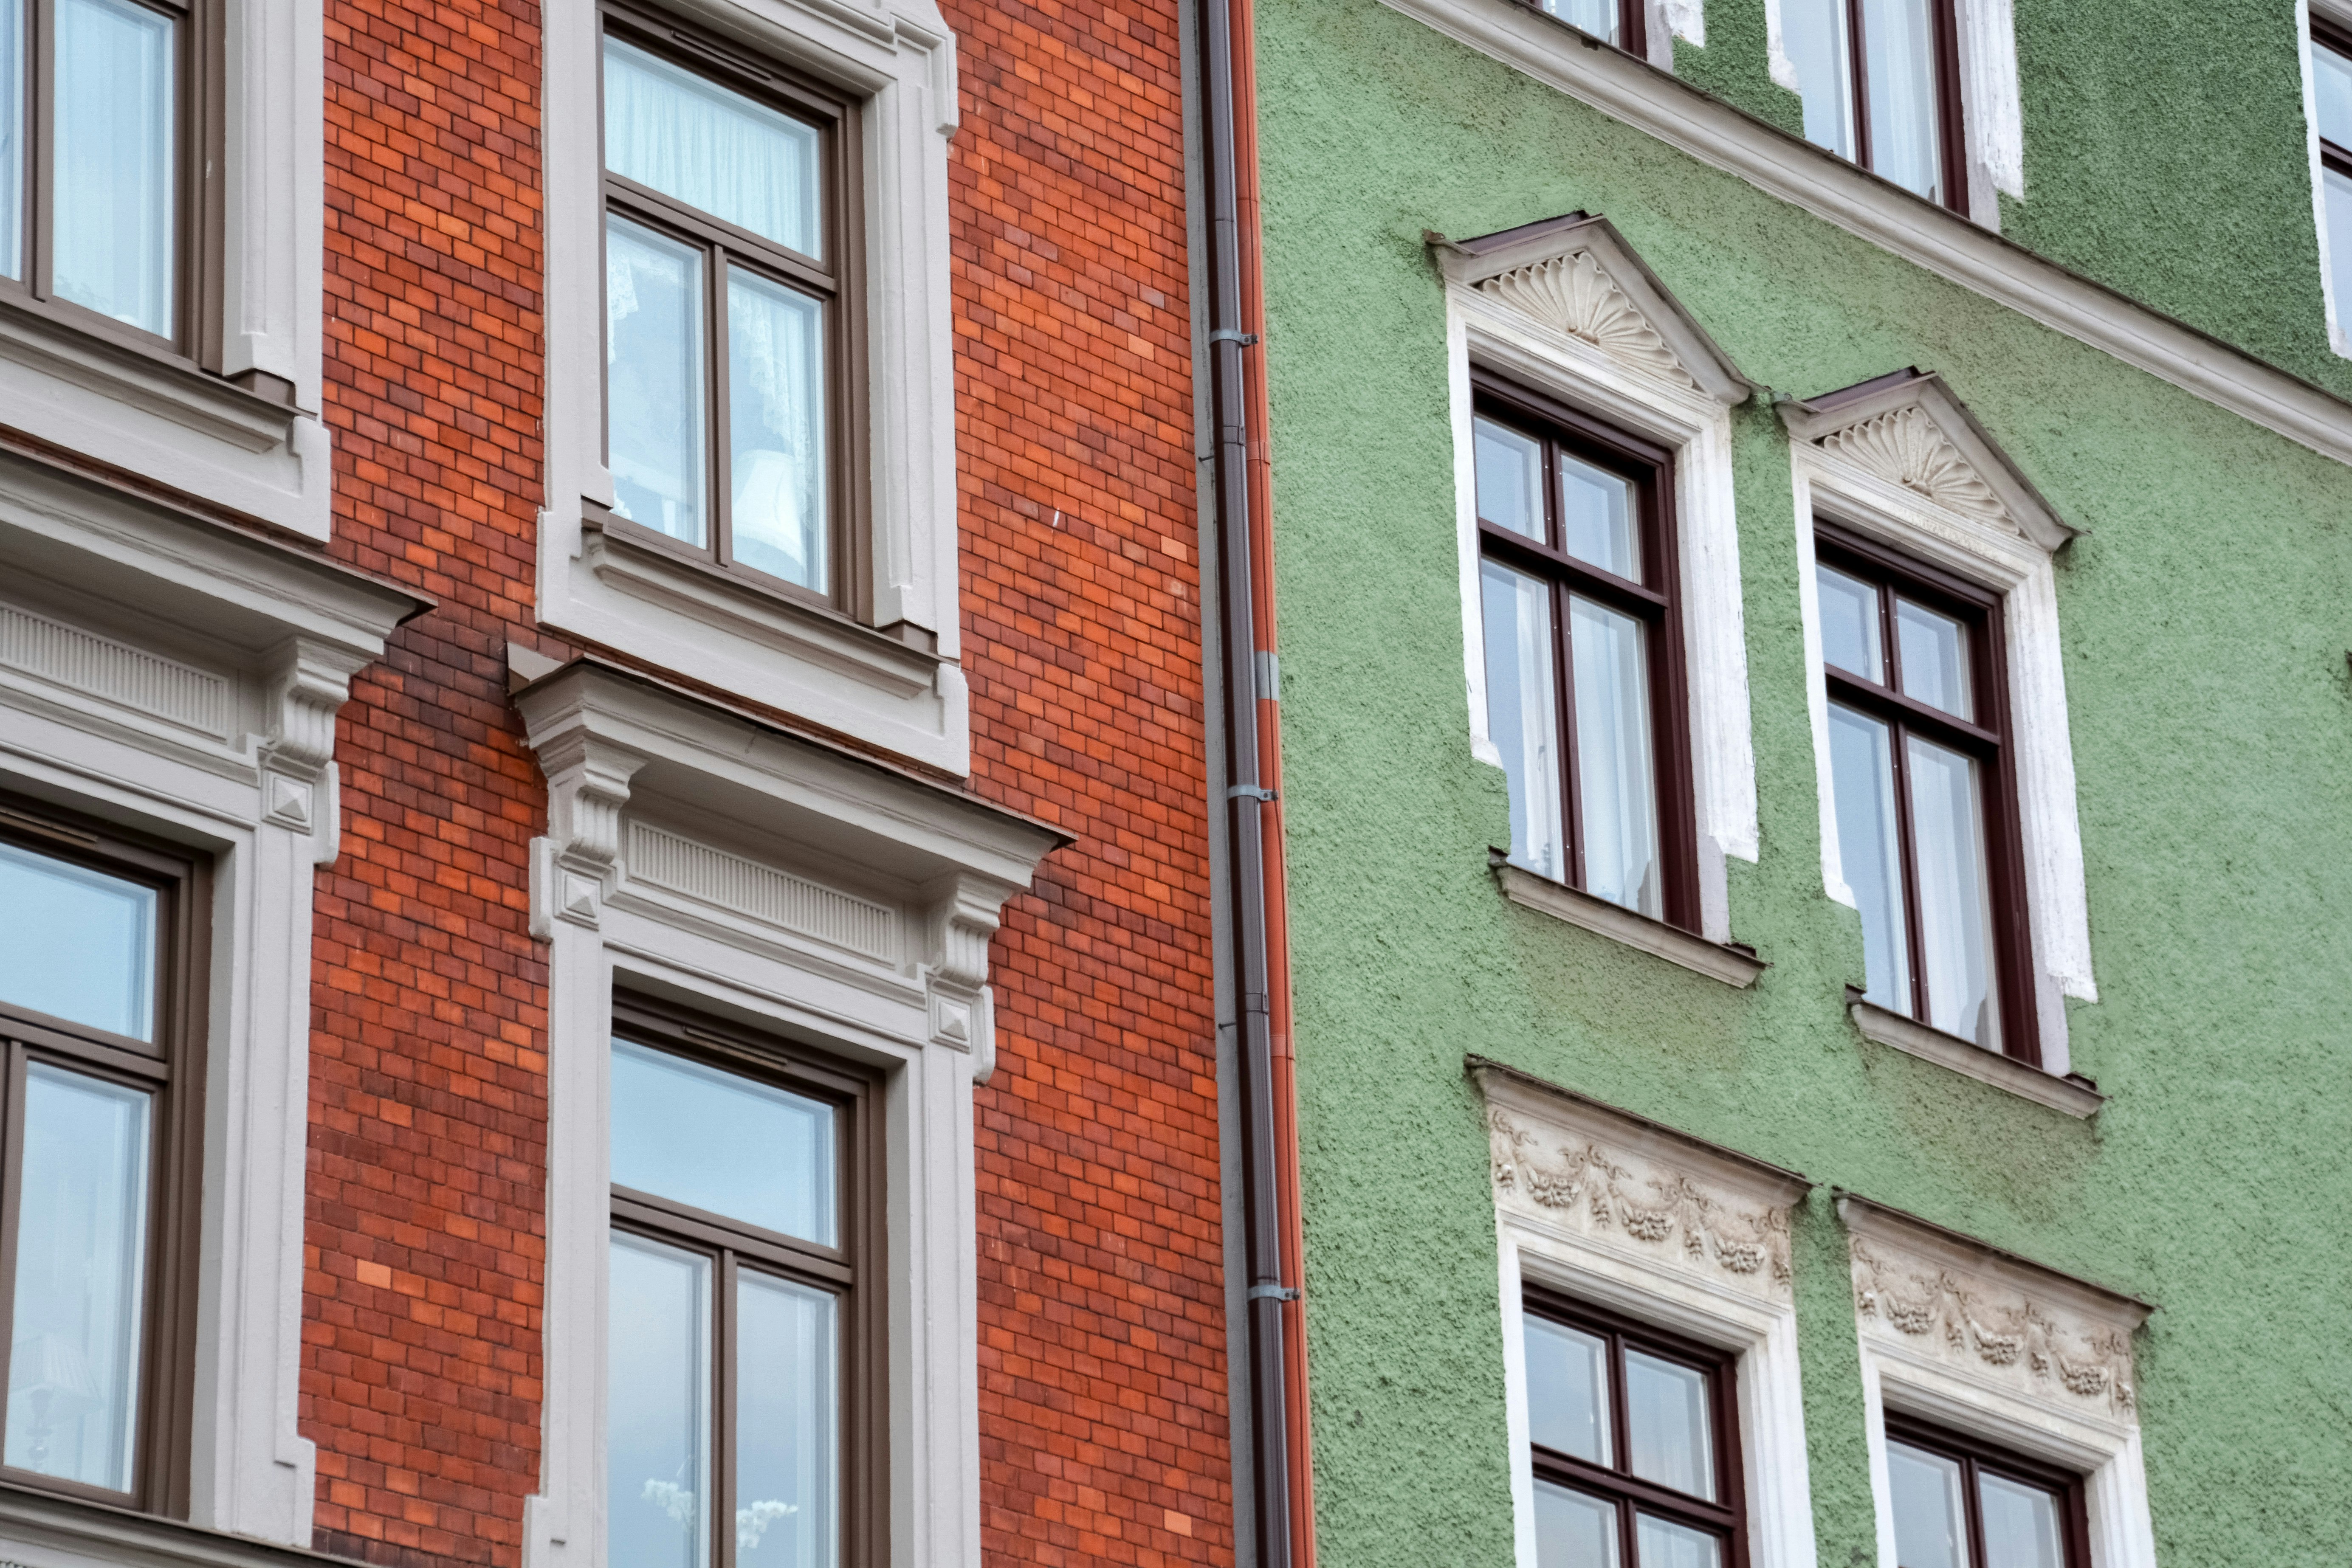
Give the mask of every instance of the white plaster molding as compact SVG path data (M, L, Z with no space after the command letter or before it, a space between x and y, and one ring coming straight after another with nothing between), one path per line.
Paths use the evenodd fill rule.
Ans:
M1703 939L1679 928L1509 862L1507 852L1489 848L1490 864L1502 894L1512 902L1626 945L1740 989L1752 986L1769 966L1751 952Z
M1999 230L1998 193L2024 198L2021 100L2016 49L2013 0L1958 0L1957 15L1965 143L1970 172L1969 213L1979 224Z
M2083 1080L2060 1076L1865 1000L1848 987L1848 1013L1860 1033L1868 1040L1946 1068L2079 1119L2089 1119L2104 1106L2106 1098Z
M2002 595L2010 702L2041 1050L2044 1070L2062 1080L2071 1067L2063 997L2097 1000L2052 550L2072 534L1999 451L1932 377L1920 377L1847 402L1780 405L1791 434L1800 597L1815 760L1823 884L1830 896L1852 907L1856 901L1843 874L1837 839L1815 573L1813 522L1818 513ZM1884 461L1864 462L1841 434L1900 409L1933 416L1937 430L1968 455L1970 474L2002 499L1999 513L1945 504L1955 486L1899 482ZM1975 497L1973 482L1958 489Z
M1974 1434L2086 1476L2095 1568L2154 1568L2155 1555L2141 1461L2132 1339L2153 1308L2145 1301L2052 1270L1849 1193L1838 1196L1837 1211L1848 1230L1883 1568L1896 1564L1885 1447L1884 1412L1890 1409Z
M954 37L932 0L674 0L698 21L832 83L859 100L865 152L866 409L869 434L874 627L902 625L930 634L936 656L715 580L591 526L583 501L608 508L614 497L603 456L604 299L597 11L583 5L550 9L545 36L548 352L548 494L539 529L538 603L544 623L724 692L751 697L891 752L960 774L969 770L969 691L961 665L947 150L958 117Z
M1669 294L1633 262L1620 260L1611 276L1667 326L1661 336L1687 349L1683 384L1659 377L1587 340L1547 325L1468 281L1448 280L1447 353L1456 498L1455 528L1469 725L1474 756L1500 768L1488 728L1476 507L1471 370L1474 362L1672 448L1701 898L1701 936L1717 945L1731 938L1726 858L1757 859L1759 832L1728 406L1746 395L1747 383L1703 337L1685 337ZM1537 255L1564 241L1584 255L1623 245L1594 219L1570 233L1538 238ZM1505 271L1526 261L1514 251L1502 251L1462 267L1465 278L1486 265Z
M1950 281L2339 462L2352 462L2352 404L2063 267L1619 51L1588 46L1572 28L1514 0L1382 0L1433 29Z
M2330 346L2340 356L2352 357L2352 300L2338 299L2336 286L2317 120L2315 71L2311 37L2311 18L2315 12L2343 26L2352 27L2352 6L2336 0L2296 0L2294 20L2298 37L2302 105L2305 130L2305 152L2312 197L2326 326Z
M194 1524L265 1541L308 1546L315 1496L313 1448L298 1427L315 867L334 853L334 716L352 678L421 601L278 543L158 510L85 477L0 455L0 583L37 603L56 659L0 659L0 773L10 785L185 844L214 865L205 1110L190 1512ZM38 1556L0 1519L0 1557L55 1568L64 1560ZM184 724L191 699L206 722Z
M1753 1563L1759 1568L1813 1568L1815 1557L1794 1302L1784 1273L1790 1208L1807 1191L1804 1179L1475 1058L1469 1065L1485 1098L1496 1189L1508 1433L1518 1568L1538 1568L1521 1301L1530 1281L1736 1354L1742 1458ZM1780 1239L1753 1268L1726 1269L1717 1229L1738 1249L1758 1235ZM1555 1165L1529 1156L1546 1145L1577 1152ZM1628 1233L1627 1219L1661 1238L1646 1241ZM1599 1224L1591 1198L1598 1194L1612 1223ZM1628 1180L1647 1182L1634 1199L1622 1197ZM1538 1179L1557 1200L1549 1205L1533 1196ZM1608 1173L1639 1165L1639 1177Z
M1038 860L1067 836L953 789L766 726L646 678L586 660L538 672L514 695L558 806L533 863L580 880L596 895L576 909L535 893L535 926L551 941L548 1299L541 1490L526 1502L525 1568L604 1568L605 1277L609 1212L606 1058L614 988L656 991L882 1069L887 1148L890 1562L979 1568L980 1497L972 1087L994 1059L987 952L1004 900L1029 883Z

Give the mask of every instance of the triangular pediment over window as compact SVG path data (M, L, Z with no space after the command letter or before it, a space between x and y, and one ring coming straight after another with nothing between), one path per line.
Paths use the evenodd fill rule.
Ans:
M1540 325L1593 346L1622 364L1678 387L1700 391L1729 406L1742 402L1756 390L1604 217L1580 212L1460 242L1430 233L1426 236L1447 280Z
M1793 438L1956 514L2009 530L2052 553L2080 531L2058 518L2038 490L1984 430L1938 375L1908 369L1813 399L1783 401L1778 410Z

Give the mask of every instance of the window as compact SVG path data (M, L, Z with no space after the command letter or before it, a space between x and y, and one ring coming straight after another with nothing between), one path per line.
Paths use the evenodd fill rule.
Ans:
M2343 329L2352 331L2352 31L2315 14L2311 20L2311 52L2330 277L2327 284Z
M1782 44L1800 81L1806 138L1936 203L1965 211L1967 193L1954 0L1781 0Z
M1886 1460L1896 1543L1897 1568L2089 1568L2091 1560L2082 1479L1975 1442L1890 1416L1886 1424Z
M1824 524L1816 524L1816 577L1829 720L1832 785L1841 864L1864 921L1867 1000L1983 1047L2038 1064L2030 973L1999 596Z
M624 1008L610 1059L612 1218L607 1401L608 1558L641 1568L805 1568L869 1561L867 1412L879 1410L878 1380L863 1371L880 1339L866 1303L880 1299L866 1231L874 1188L864 1081L699 1027Z
M1523 1318L1538 1568L1728 1568L1748 1559L1731 1358L1530 1288Z
M0 1176L0 1343L9 1346L0 1474L11 1480L153 1511L185 1511L183 1448L193 1317L182 1292L192 1281L196 1118L202 1077L192 1024L197 1011L197 868L158 849L28 807L0 807L0 1103L5 1152Z
M619 519L719 568L827 603L848 601L852 572L844 549L856 401L843 395L856 357L857 315L848 296L855 272L856 119L848 103L810 83L669 26L608 13L602 50L605 316L605 443Z
M1646 57L1645 0L1540 0L1541 9L1597 37L1601 38L1628 53Z
M1698 922L1669 453L1568 409L1478 375L1474 434L1489 729L1509 778L1513 862L1655 919L1695 930Z
M203 173L188 127L203 122L192 110L205 92L197 72L199 29L188 0L0 0L0 297L41 309L59 308L76 322L153 346L185 351L194 302L189 293L191 241Z

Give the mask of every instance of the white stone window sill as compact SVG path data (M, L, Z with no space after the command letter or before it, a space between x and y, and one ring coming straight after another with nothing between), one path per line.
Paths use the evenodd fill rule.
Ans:
M2079 1119L2088 1119L2098 1112L2107 1099L2085 1080L2074 1076L2061 1077L1869 1002L1849 988L1848 1011L1864 1038L1937 1064Z
M1512 902L1635 948L1738 988L1749 988L1769 965L1747 949L1713 942L1509 862L1507 852L1489 848L1490 863L1503 894Z
M297 410L169 355L116 341L32 310L0 306L0 357L126 403L247 452L265 452L289 442Z

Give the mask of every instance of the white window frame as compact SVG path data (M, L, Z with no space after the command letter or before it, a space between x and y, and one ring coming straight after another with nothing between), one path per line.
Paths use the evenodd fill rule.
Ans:
M1469 1068L1485 1101L1496 1214L1508 1437L1517 1568L1538 1568L1534 1490L1523 1339L1523 1291L1529 1281L1735 1354L1744 1487L1751 1568L1812 1568L1815 1552L1790 1248L1790 1212L1810 1188L1802 1176L1675 1132L1500 1064L1473 1058ZM1635 1208L1664 1218L1637 1237L1622 1221ZM1596 1224L1595 1207L1623 1209ZM1656 1209L1659 1193L1685 1195Z
M2315 14L2344 27L2352 29L2352 5L2343 0L2296 0L2295 13L2307 162L2313 198L2326 333L2331 350L2339 356L2352 358L2352 326L2347 323L2352 313L2352 300L2337 299L2332 273L2322 158L2316 112L2316 88L2311 25Z
M183 844L212 863L200 1252L191 1454L191 1523L307 1550L312 1539L316 1454L298 1427L316 874L341 849L334 722L353 674L382 654L386 636L425 602L356 572L155 505L94 479L0 455L0 783ZM0 1524L0 1558L47 1563L57 1538L47 1531L21 1542Z
M0 306L0 423L150 483L322 542L331 535L331 441L322 418L324 127L322 9L300 0L224 0L223 201L219 373L115 346L56 322ZM247 390L235 378L255 371L291 387L290 405Z
M603 454L605 322L598 10L589 0L570 0L545 14L548 377L547 498L538 534L538 613L548 626L958 775L969 771L969 694L961 664L947 146L959 120L953 35L930 0L896 0L874 9L809 0L674 0L678 16L825 81L858 100L864 148L866 382L849 394L868 399L870 513L873 591L872 626L673 563L667 555L585 525L583 499L609 509L614 495Z
M2147 1302L2065 1275L1851 1194L1840 1194L1836 1209L1849 1231L1880 1564L1897 1568L1885 1424L1888 1410L1974 1437L2084 1476L2093 1568L2154 1568L2157 1562L2141 1448L2131 1337L2153 1309ZM1887 1307L1890 1292L1902 1298L1907 1330L1896 1326Z
M1779 405L1791 438L1791 462L1808 703L1816 766L1822 880L1828 896L1853 908L1857 902L1843 873L1836 826L1815 567L1814 524L1818 514L2002 595L2011 731L2016 769L2042 1071L2061 1079L2071 1070L2064 998L2097 1001L2056 599L2054 552L2074 537L1936 376L1927 374L1825 410L1794 399Z
M1474 756L1499 769L1504 764L1488 731L1474 435L1474 363L1667 446L1673 452L1702 936L1718 946L1731 940L1726 857L1757 861L1759 840L1729 413L1753 390L1603 217L1582 219L1506 249L1469 256L1448 244L1438 250L1446 278L1446 345L1469 732ZM1513 285L1546 267L1578 266L1587 257L1615 290L1604 294L1601 318L1572 325L1530 302L1536 296Z
M550 782L550 832L532 844L531 929L549 944L549 1171L541 1490L526 1501L524 1568L604 1568L607 1260L610 1228L608 1063L614 990L652 994L880 1069L887 1241L876 1263L887 1300L888 1560L906 1568L980 1568L980 1457L973 1086L992 1072L995 1038L987 954L1003 901L1028 884L1037 861L1067 836L973 798L784 733L593 659L563 665L510 648L527 736Z

